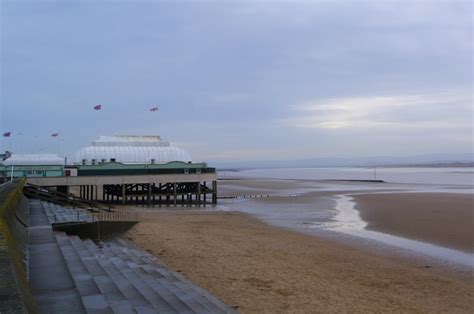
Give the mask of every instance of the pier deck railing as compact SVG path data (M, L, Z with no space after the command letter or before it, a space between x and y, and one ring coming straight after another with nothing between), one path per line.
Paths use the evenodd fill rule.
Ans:
M59 204L64 205L68 204L74 207L90 208L91 209L103 211L112 211L112 207L103 205L103 204L89 200L81 198L71 193L66 193L60 192L54 189L42 186L38 186L30 183L27 183L24 188L24 194L29 197L37 198Z

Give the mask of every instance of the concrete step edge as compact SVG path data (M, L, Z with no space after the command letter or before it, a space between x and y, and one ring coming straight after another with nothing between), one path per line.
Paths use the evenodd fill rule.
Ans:
M152 305L130 281L123 274L108 258L99 258L98 260L99 264L103 267L106 273L109 277L115 284L132 306L141 306Z
M136 288L149 300L149 302L153 305L155 309L161 313L178 313L160 294L156 293L149 284L137 275L132 269L128 269L130 273L123 272L124 274L129 280L133 284L135 284L136 280L140 280L144 285L151 290L143 291L143 289L136 284ZM111 262L115 264L118 269L120 266L127 267L127 265L117 256L117 260L110 258ZM132 275L135 279L130 278Z
M78 251L77 251L69 237L65 233L61 232L55 232L55 236L57 240L62 240L62 243L58 242L59 247L67 264L70 273L73 279L75 285L81 297L83 304L87 311L92 310L84 302L84 297L88 297L97 295L102 293L97 284L93 279L92 276L83 261ZM92 291L88 294L85 294L80 291L78 285L78 281L79 279L77 274L74 274L70 267L70 262L74 262L67 257L66 258L65 249L70 246L76 257L76 261L80 262L85 271L85 274L91 276L91 280L95 286L96 291ZM66 243L69 241L69 244ZM109 309L110 311L110 306ZM103 309L106 310L108 309Z
M119 248L113 246L109 246L105 252L106 253L113 254L122 260L127 267L133 271L149 286L166 301L174 308L180 313L185 311L192 312L192 308L184 302L182 301L180 297L176 295L174 291L170 290L170 286L168 282L167 285L163 285L163 283L157 281L157 279L150 276L145 278L141 272L140 265L134 263L127 254L121 251L117 252L113 252L112 248L116 250ZM163 295L153 287L152 281L156 281L156 284L160 284L165 291L170 295L168 296ZM172 300L175 299L179 302L176 306L172 306L174 302L177 302ZM122 254L120 256L116 254ZM125 262L127 261L131 261L133 262Z

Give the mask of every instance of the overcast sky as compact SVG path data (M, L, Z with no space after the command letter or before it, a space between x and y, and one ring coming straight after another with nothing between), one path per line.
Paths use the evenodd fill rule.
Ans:
M167 1L3 1L1 5L1 91L0 132L12 131L11 139L2 138L1 149L11 148L17 152L56 152L58 143L61 155L69 154L101 135L124 134L157 134L177 145L189 150L195 160L216 160L297 159L334 156L344 157L390 155L397 156L436 153L465 153L473 150L473 74L472 1L289 1L281 2L231 1ZM102 104L103 111L91 110L95 104ZM149 112L152 106L159 106L159 112ZM50 136L60 132L59 141Z

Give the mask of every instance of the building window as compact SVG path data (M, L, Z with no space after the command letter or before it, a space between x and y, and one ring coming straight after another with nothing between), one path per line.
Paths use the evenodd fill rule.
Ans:
M26 171L25 172L27 177L42 177L46 175L45 171L37 170L28 170Z

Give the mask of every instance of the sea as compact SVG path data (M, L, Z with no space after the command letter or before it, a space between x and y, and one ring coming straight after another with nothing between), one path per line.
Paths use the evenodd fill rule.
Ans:
M234 171L218 171L218 176L222 179L234 177L245 178L284 179L309 180L382 180L388 183L434 184L447 185L460 185L465 186L467 185L474 186L474 167L447 167L443 168L397 167L383 167L375 168L353 167L334 167L332 168L287 168L265 169L246 169Z
M355 207L352 195L360 193L397 193L397 191L425 193L458 193L474 195L474 167L424 168L406 167L402 168L388 167L373 168L351 167L335 167L333 168L289 168L267 169L247 169L235 171L219 171L217 176L221 179L233 179L302 180L308 181L309 189L291 191L285 190L283 194L297 196L315 189L322 191L334 191L335 195L329 202L321 204L321 200L315 198L313 202L302 203L300 202L279 204L262 202L257 199L222 200L223 208L239 211L254 215L268 223L283 227L330 237L343 238L350 242L365 243L371 247L375 247L384 251L392 251L397 248L399 254L421 256L425 259L447 262L449 264L467 266L471 271L474 267L474 255L467 252L462 252L428 243L368 230L364 227L368 224L363 221ZM385 184L375 185L369 182L351 183L346 180L383 180ZM340 194L336 191L347 191Z

